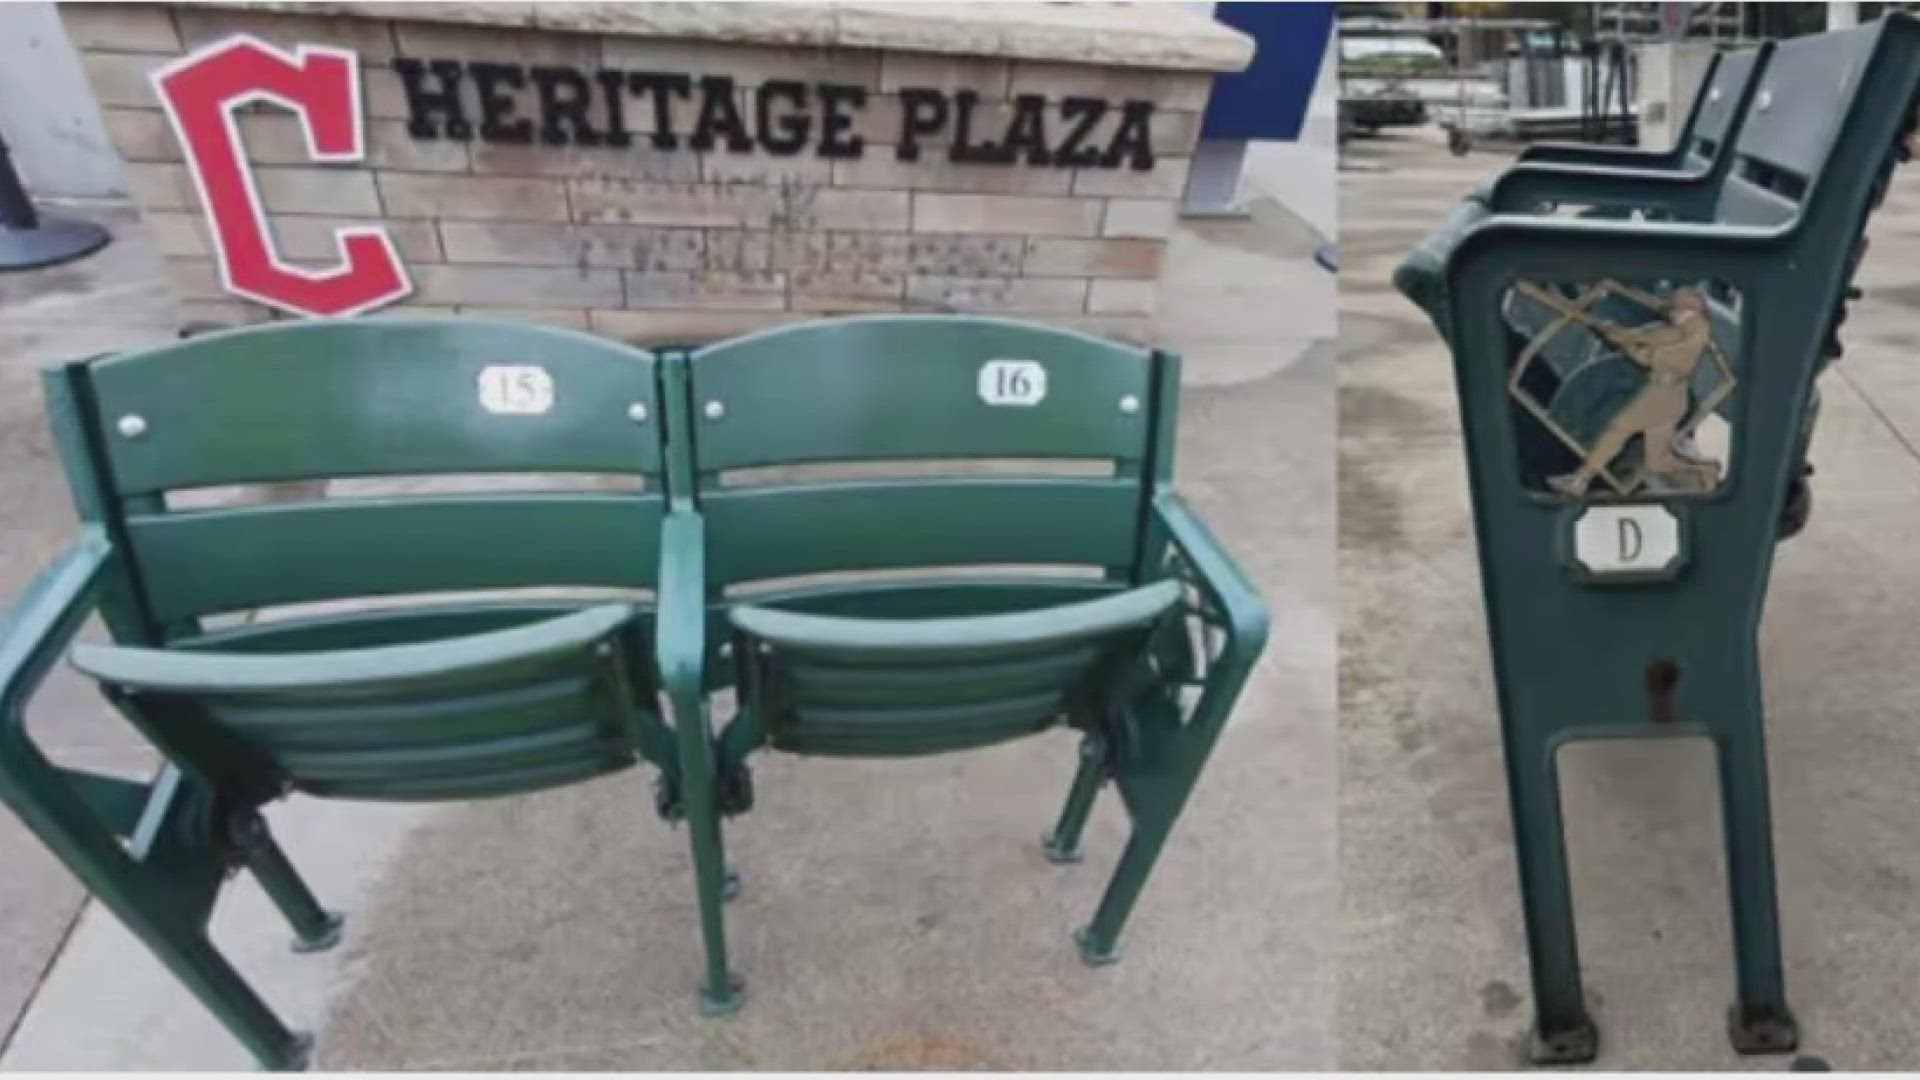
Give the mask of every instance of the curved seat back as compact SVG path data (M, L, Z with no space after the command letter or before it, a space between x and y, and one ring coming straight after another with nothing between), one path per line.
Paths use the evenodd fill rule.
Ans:
M774 329L695 351L686 366L693 415L686 418L700 509L707 520L709 579L716 586L839 570L1011 563L1094 566L1130 575L1139 558L1144 479L1166 464L1178 360L1066 330L1000 318L928 315L889 315L830 320ZM911 475L877 479L807 477L788 467L912 461ZM1044 462L1093 462L1085 474L1061 475ZM970 467L966 459L1018 459L1003 468ZM743 483L728 476L742 469L757 474Z
M555 328L475 319L407 318L284 323L217 333L134 354L69 365L48 375L56 428L83 513L107 523L131 557L139 604L155 632L171 637L203 615L332 598L530 586L648 587L656 573L662 453L653 356L614 342ZM614 475L643 490L489 491L472 494L408 494L189 509L169 508L167 493L232 484L484 473Z

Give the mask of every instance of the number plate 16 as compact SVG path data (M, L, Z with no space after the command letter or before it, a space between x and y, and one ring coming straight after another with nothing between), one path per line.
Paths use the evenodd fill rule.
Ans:
M996 359L988 361L979 369L977 387L981 400L990 406L1033 406L1041 402L1047 393L1047 377L1045 369L1038 363L1028 360Z

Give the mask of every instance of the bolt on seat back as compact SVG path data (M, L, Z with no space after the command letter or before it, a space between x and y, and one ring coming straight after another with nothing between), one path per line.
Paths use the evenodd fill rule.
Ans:
M1738 984L1728 1030L1737 1050L1775 1053L1793 1048L1798 1034L1785 1000L1774 884L1756 633L1790 489L1803 465L1816 375L1832 356L1868 218L1911 141L1920 82L1920 20L1897 13L1858 28L1778 43L1735 140L1735 161L1694 215L1635 221L1492 213L1444 242L1443 298L1400 284L1433 318L1454 360L1515 827L1536 1005L1536 1061L1590 1060L1598 1038L1582 997L1555 764L1558 749L1573 739L1686 735L1710 738L1718 750Z

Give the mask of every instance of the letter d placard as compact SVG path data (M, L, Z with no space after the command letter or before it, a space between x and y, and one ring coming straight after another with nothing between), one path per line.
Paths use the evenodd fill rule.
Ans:
M1571 523L1572 558L1588 579L1595 582L1643 580L1668 576L1680 567L1684 551L1681 518L1663 504L1602 504L1587 505Z

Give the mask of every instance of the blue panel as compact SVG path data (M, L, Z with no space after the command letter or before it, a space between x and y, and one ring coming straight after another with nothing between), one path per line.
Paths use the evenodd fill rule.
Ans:
M1217 78L1202 125L1201 138L1297 140L1334 22L1333 3L1227 2L1215 5L1214 19L1253 36L1257 48L1247 70Z

